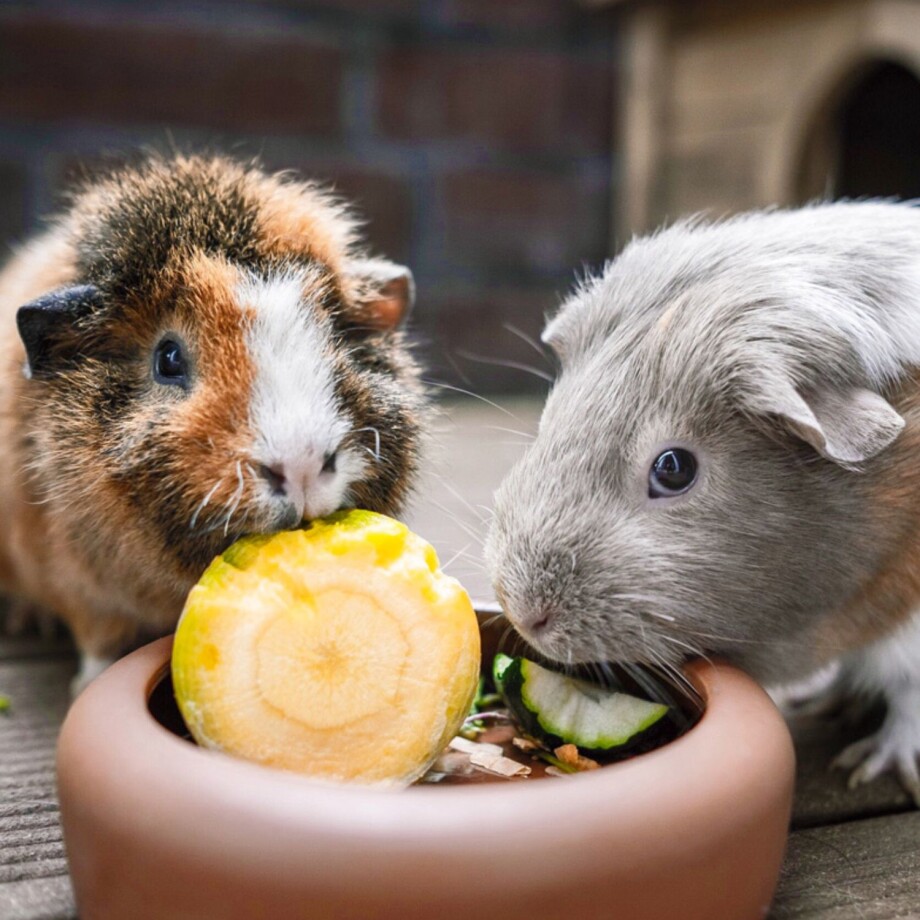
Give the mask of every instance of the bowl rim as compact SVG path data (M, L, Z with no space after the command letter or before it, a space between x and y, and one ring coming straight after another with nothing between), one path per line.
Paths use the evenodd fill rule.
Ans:
M570 777L508 783L416 787L408 791L321 782L200 748L172 733L149 712L148 696L170 662L171 637L148 645L113 665L84 691L65 720L58 747L58 782L64 837L81 915L115 920L125 916L226 920L256 915L246 906L256 904L262 916L294 917L305 898L326 920L465 918L488 903L509 918L623 915L648 920L679 914L693 920L717 916L762 916L775 888L788 829L794 771L791 737L773 703L749 677L721 663L697 663L686 671L708 699L707 711L693 728L669 744L629 760Z
M385 817L398 808L400 830L413 836L441 835L469 827L471 813L483 808L497 814L540 811L540 824L555 823L564 829L574 809L602 813L607 820L624 821L652 805L660 813L687 811L689 787L703 815L715 801L732 801L735 796L748 795L753 782L793 771L794 755L787 727L769 697L752 679L735 668L719 662L696 661L685 670L706 701L706 708L698 723L681 736L659 748L627 760L573 776L543 781L414 787L407 793L391 788L348 785L313 779L200 748L175 735L157 721L148 708L149 695L169 667L172 636L152 642L115 663L79 696L64 723L58 750L58 764L75 759L85 765L90 752L73 749L85 732L94 738L92 757L102 763L130 765L134 777L167 798L189 783L171 784L164 779L163 763L201 789L201 793L244 804L259 798L265 818L288 826L293 804L310 802L314 824L350 834L392 837L393 826ZM118 725L118 732L99 731L100 726ZM718 743L735 732L735 743ZM432 822L432 807L436 802L437 822Z

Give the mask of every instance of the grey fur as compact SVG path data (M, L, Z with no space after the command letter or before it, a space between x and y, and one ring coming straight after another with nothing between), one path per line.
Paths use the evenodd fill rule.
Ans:
M841 609L896 544L906 523L869 515L871 483L891 462L890 447L905 422L887 400L910 368L920 365L920 210L902 204L870 202L820 205L796 211L760 212L717 223L685 222L630 244L601 276L584 282L548 326L544 338L560 356L561 372L548 400L535 442L498 491L486 555L508 617L539 650L558 660L679 661L695 650L726 655L767 681L799 677L843 649L815 647L810 638L819 619ZM690 446L701 459L699 480L684 497L650 500L647 491L650 464L662 447Z

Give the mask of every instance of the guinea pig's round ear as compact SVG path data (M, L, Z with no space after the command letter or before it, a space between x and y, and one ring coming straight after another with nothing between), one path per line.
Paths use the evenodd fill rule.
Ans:
M16 317L18 331L26 350L27 362L24 372L28 378L48 376L54 372L60 356L66 352L66 343L72 336L76 322L99 306L100 296L98 289L91 285L81 285L53 291L19 308Z
M346 271L358 288L357 315L355 319L362 325L375 330L384 331L397 328L406 320L414 304L415 288L412 272L406 267L383 259L361 259L351 261Z
M801 394L790 385L780 388L770 396L765 407L772 414L781 419L791 432L809 444L826 458L847 467L856 466L881 452L895 440L905 425L904 418L882 397L869 389L823 387Z

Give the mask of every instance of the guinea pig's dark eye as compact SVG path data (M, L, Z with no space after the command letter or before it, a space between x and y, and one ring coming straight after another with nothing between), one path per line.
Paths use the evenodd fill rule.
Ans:
M185 386L187 382L187 361L181 345L173 339L168 338L161 341L156 347L153 358L154 380L163 385L174 385Z
M683 448L674 447L664 451L654 460L649 475L649 497L656 498L676 495L688 490L696 478L697 468L697 460L691 452Z

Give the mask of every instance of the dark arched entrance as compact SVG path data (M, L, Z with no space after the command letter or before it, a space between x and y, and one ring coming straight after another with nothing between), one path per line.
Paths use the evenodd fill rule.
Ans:
M819 125L815 125L806 147L800 186L801 199L879 196L920 199L920 80L904 66L886 60L864 65L841 87L835 99L830 100Z

